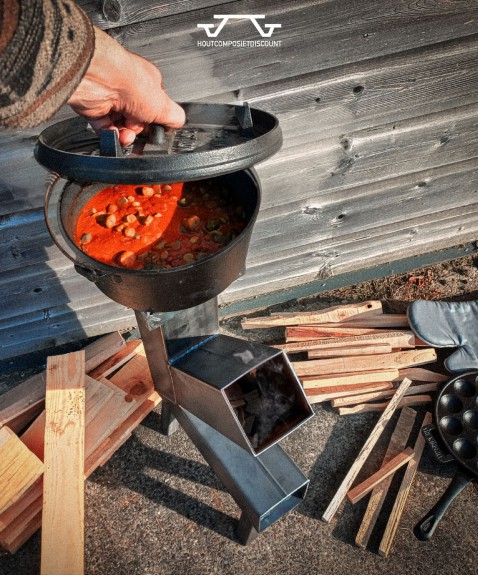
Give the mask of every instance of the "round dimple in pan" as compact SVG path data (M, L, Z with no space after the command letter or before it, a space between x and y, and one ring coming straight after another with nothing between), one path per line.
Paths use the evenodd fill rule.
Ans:
M444 442L457 461L473 473L478 475L478 371L464 373L448 382L441 391L436 403L436 419L439 432Z

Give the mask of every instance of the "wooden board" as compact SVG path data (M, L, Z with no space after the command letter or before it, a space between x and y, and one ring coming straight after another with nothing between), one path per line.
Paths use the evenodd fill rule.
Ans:
M351 503L355 504L369 493L383 481L391 476L401 467L410 461L413 456L413 448L406 448L387 462L376 472L361 483L353 488L347 493L347 497Z
M330 387L344 385L351 385L372 383L386 381L394 381L399 379L399 369L385 369L374 371L366 371L358 373L348 373L332 375L312 376L304 376L299 378L304 388L311 390L321 387Z
M32 453L8 427L2 427L0 430L0 514L4 513L22 497L27 492L43 473L43 465L36 455Z
M315 311L273 313L268 316L245 318L241 323L242 329L266 328L278 326L287 326L319 324L338 323L358 317L361 318L364 314L368 316L368 312L377 311L381 314L382 304L378 301L369 301L356 304L345 304Z
M392 389L393 390L378 391L334 399L331 403L332 407L340 407L365 403L375 401L382 399L386 399L393 396L396 390ZM438 383L427 383L429 384L417 385L413 385L406 391L405 396L417 395L420 394L434 392L438 388Z
M313 350L318 350L324 348L348 348L349 346L358 345L362 346L376 344L389 344L392 348L415 348L415 337L413 333L408 331L396 331L388 332L381 329L382 333L373 333L362 335L357 335L338 337L334 337L315 339L308 339L301 341L295 341L290 343L275 345L274 346L288 353Z
M346 398L350 396L355 396L362 393L366 394L384 390L392 390L393 386L392 382L380 382L376 383L337 386L321 388L316 388L305 391L310 403L319 403L331 400L335 398Z
M46 414L42 530L41 557L41 575L63 575L67 573L74 575L82 575L84 571L84 458L85 436L85 355L82 351L61 356L48 357L47 366L45 410Z
M350 415L359 413L374 412L380 412L385 410L388 406L390 402L385 402L381 403L367 403L356 405L353 407L340 407L338 410L340 415ZM410 395L412 396L403 397L400 401L398 407L411 406L417 406L431 403L433 398L429 395Z
M411 350L387 354L363 357L337 358L293 362L291 363L298 376L313 375L328 375L344 373L352 373L355 371L367 371L396 368L398 369L415 365L419 365L436 362L436 352L432 347L420 350Z

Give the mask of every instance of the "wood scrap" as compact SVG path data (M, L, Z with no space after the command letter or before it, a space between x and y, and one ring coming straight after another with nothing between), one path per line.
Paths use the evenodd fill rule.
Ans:
M45 408L45 438L41 554L41 575L82 575L84 571L84 457L85 433L85 353L82 351L48 358L47 363Z
M400 369L398 379L406 377L414 381L427 382L435 382L440 383L448 381L451 379L451 376L438 373L427 369L416 367L406 368Z
M347 386L348 385L323 388L316 388L312 390L304 390L310 403L319 403L331 400L335 398L346 398L350 396L355 396L360 393L372 392L379 390L392 390L394 385L390 382L378 382L364 385L362 384Z
M354 487L347 493L347 497L351 503L355 504L369 493L384 480L395 473L398 469L410 461L413 456L413 448L406 448L386 463L376 472L361 483Z
M385 529L379 548L379 555L386 557L389 555L393 542L405 505L407 499L425 446L425 439L420 431L413 450L415 454L408 464ZM421 429L432 422L432 414L427 412L422 423Z
M358 345L354 347L338 348L322 348L308 351L308 358L313 359L337 357L348 357L370 355L387 354L392 352L392 346L388 343L380 343L382 344L366 345Z
M396 390L392 389L391 390L377 391L362 394L336 398L331 401L331 407L343 407L351 405L359 404L377 400L391 398L394 394ZM409 389L406 391L405 396L423 394L436 391L438 384L436 383L427 383L429 384L417 385L411 385Z
M96 450L89 454L85 461L85 477L89 477L98 467L104 465L119 448L131 435L134 430L153 409L161 402L161 398L157 392L153 391L147 399L116 428L114 432L99 445Z
M31 453L14 432L7 427L2 427L0 431L0 515L9 509L8 508L14 504L27 492L43 473L43 463L35 454Z
M400 385L395 395L384 410L358 455L342 482L339 488L321 518L326 522L330 522L334 516L354 481L379 438L385 427L395 411L411 383L409 379L405 378Z
M379 412L385 410L388 406L390 402L385 402L383 403L371 403L359 404L353 407L342 407L338 409L339 415L349 415L368 412ZM411 395L413 396L404 397L399 403L398 407L411 406L416 406L431 403L433 398L429 395Z
M342 324L326 324L303 326L291 326L285 328L285 342L296 342L320 339L348 337L359 337L365 335L379 335L386 330L375 328L362 328L352 327Z
M388 354L363 357L347 357L305 361L297 362L291 362L295 371L298 376L312 375L326 375L352 372L357 371L371 371L375 370L395 368L399 369L416 365L420 365L435 362L437 357L434 348L426 348L421 350L414 350L402 351Z
M316 350L326 348L348 348L355 345L390 344L391 348L398 348L402 349L415 347L415 337L411 331L386 331L384 332L361 335L337 337L330 337L307 340L275 345L274 346L288 353Z
M8 426L16 433L20 432L44 409L45 391L45 371L33 376L22 382L10 390L0 395L0 426ZM125 341L119 332L114 332L95 341L84 348L85 354L85 370L91 371L125 346Z
M108 414L109 408L105 409L106 404L112 399L115 391L88 376L85 376L85 399L86 407L85 424L87 429L91 429L90 425L93 419L101 412ZM20 437L24 444L43 461L44 457L44 444L45 422L46 415L44 410Z
M242 321L241 325L243 329L269 328L270 327L296 325L316 323L335 323L344 321L352 317L360 316L361 314L377 310L381 312L382 307L380 301L368 301L355 304L348 304L330 307L324 310L283 313L275 313L265 317L246 318Z
M107 462L114 453L130 436L132 432L151 411L160 403L161 397L152 389L145 399L142 395L130 396L104 377L100 383L86 375L85 456L84 470L86 478L99 466ZM0 544L12 554L41 526L42 495L43 475L22 498L6 512L0 515ZM44 423L44 416L39 416L20 438L27 443L43 455ZM135 364L144 379L145 375L140 364ZM128 379L120 378L122 386L128 386ZM129 370L129 375L135 380L135 370Z
M98 380L111 374L134 357L137 353L144 353L144 348L141 340L133 340L125 342L125 346L116 353L88 372L88 375L94 379Z
M2 538L5 534L4 530L15 522L16 518L20 516L25 510L32 505L37 498L42 496L43 482L43 472L41 475L24 494L16 503L9 506L0 516L0 544L8 550L10 549L2 543Z
M399 373L399 369L386 369L378 371L365 371L357 373L348 373L331 375L305 376L299 377L304 389L313 389L319 387L327 387L331 386L361 384L388 381L394 381L398 379Z
M383 505L393 478L391 475L373 489L363 518L358 532L355 539L356 545L362 548L366 547ZM409 437L414 425L416 417L416 411L405 406L401 411L398 421L392 434L386 451L383 460L382 465L388 463L392 458L406 447Z
M144 353L138 353L125 365L116 373L108 379L117 387L124 391L128 396L127 401L135 400L139 401L145 398L154 390L154 386L147 359Z

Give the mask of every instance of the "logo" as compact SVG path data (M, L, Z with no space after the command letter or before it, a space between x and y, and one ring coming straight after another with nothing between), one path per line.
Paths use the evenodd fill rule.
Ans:
M283 26L278 23L270 24L263 22L263 27L257 20L264 20L267 16L256 14L229 14L227 15L214 15L213 18L221 21L216 26L216 22L212 23L198 23L197 27L203 29L209 38L217 38L228 22L230 20L249 19L262 38L270 38L276 29ZM262 40L254 40L250 41L244 40L218 40L214 41L198 41L198 46L205 47L216 46L235 47L280 46L282 41Z

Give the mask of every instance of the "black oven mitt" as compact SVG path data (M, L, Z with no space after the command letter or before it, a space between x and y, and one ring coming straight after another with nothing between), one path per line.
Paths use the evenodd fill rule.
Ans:
M459 373L471 370L478 369L478 301L462 302L446 302L418 300L409 305L407 313L411 328L416 335L427 344L436 348L457 347L456 351L445 360L445 366L452 373Z

